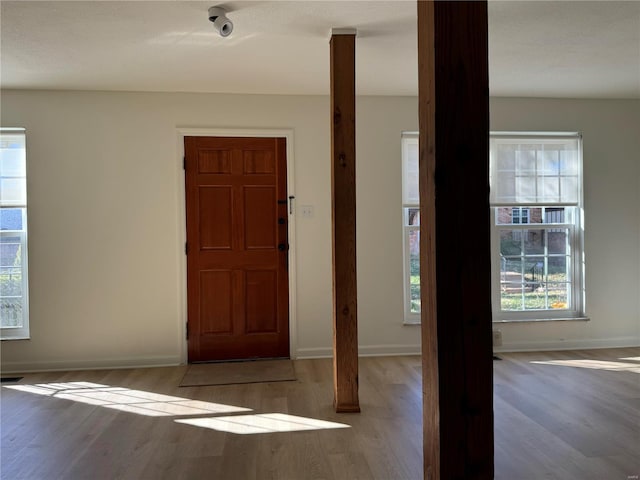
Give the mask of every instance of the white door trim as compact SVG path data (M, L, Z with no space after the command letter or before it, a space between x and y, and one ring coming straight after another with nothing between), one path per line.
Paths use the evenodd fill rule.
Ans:
M187 260L183 247L186 243L186 199L184 163L184 138L188 136L229 137L278 137L286 139L287 173L287 195L295 197L294 152L294 129L213 128L199 128L177 127L176 149L178 174L177 176L179 197L176 202L178 210L177 215L178 220L177 231L179 249L178 258L180 277L180 302L181 316L179 320L181 363L185 365L188 361L188 354L186 336L187 308ZM289 261L288 279L289 283L289 348L291 358L295 358L297 350L296 293L296 271L295 202L290 204L289 223L288 221Z

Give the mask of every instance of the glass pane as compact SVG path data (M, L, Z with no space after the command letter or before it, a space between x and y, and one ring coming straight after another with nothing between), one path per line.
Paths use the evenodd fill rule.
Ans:
M22 269L13 267L0 267L0 297L22 297Z
M24 145L15 142L6 146L9 148L0 148L0 177L26 177L26 155Z
M569 252L568 247L568 237L569 233L568 229L547 229L548 251L549 254L566 254Z
M538 191L538 196L546 202L552 203L561 201L560 185L558 177L549 177L539 176L537 179L538 183L537 187Z
M527 230L523 231L524 241L524 252L526 255L539 254L544 254L545 236L545 231L541 229L542 230Z
M529 283L538 285L545 281L544 274L545 273L544 266L544 257L528 257L524 259L524 280Z
M17 236L4 236L0 237L0 266L5 267L19 267L23 264L21 260L22 256L21 237L16 235Z
M577 203L579 198L578 181L578 176L566 176L560 178L560 188L561 192L560 199L561 202L573 203Z
M514 171L501 171L494 173L492 173L490 194L491 194L492 201L498 201L507 203L514 203L517 201L516 192L516 175Z
M0 244L0 326L5 327L22 327L22 303L23 287L22 264L22 248L20 236L2 236Z
M563 149L559 151L560 163L560 174L565 175L578 175L578 154L577 141L567 149Z
M420 300L420 231L417 229L413 229L409 231L409 265L410 287L410 311L413 313L420 313L421 309Z
M548 267L547 265L548 270L547 281L550 282L565 282L569 280L568 270L569 264L569 256L550 256L547 261Z
M23 230L23 208L2 208L0 211L0 230L16 230L18 231Z
M502 256L518 256L522 254L522 231L518 230L500 230L500 252Z
M528 222L526 223L531 223L538 224L543 223L543 208L527 208L528 214Z
M516 311L523 309L522 287L523 287L521 283L501 283L501 310Z
M501 281L506 282L523 282L522 271L523 266L521 257L510 258L506 257L501 257Z
M516 164L516 170L520 173L528 173L530 174L536 172L536 145L520 145L518 150L515 152Z
M0 178L0 205L26 205L26 179L24 178Z
M550 224L559 223L565 223L565 207L546 207L544 210L544 223Z
M540 152L538 169L539 167L539 173L543 175L558 175L560 167L559 155L559 151L555 149L551 150L545 150Z
M496 152L496 161L497 169L501 171L515 171L515 151L511 145L497 145Z
M419 187L418 146L417 139L405 139L403 141L403 195L405 204L419 204Z
M515 178L516 197L515 199L517 203L533 203L537 201L537 177L533 175L527 175L529 176L522 175Z
M541 310L546 309L546 290L542 283L525 283L523 289L524 287L524 310Z
M421 313L420 287L420 285L413 285L413 283L410 287L411 300L410 311L412 313Z
M497 225L512 224L512 207L499 207L495 209L495 220Z
M0 298L0 327L22 327L23 325L22 298Z
M568 284L564 283L555 284L550 282L547 287L548 293L548 300L550 309L570 309L568 294Z
M407 225L412 226L419 226L420 224L420 209L418 208L407 208L408 212L407 213L408 218L407 219Z

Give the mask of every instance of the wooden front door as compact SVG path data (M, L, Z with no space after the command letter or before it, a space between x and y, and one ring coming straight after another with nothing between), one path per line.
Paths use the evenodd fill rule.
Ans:
M284 138L185 137L186 208L187 228L188 351L189 362L257 358L289 357L288 284L288 250L287 233L288 215L286 173L286 142Z

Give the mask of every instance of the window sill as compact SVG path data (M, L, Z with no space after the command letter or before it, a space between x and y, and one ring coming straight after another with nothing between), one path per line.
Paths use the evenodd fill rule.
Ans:
M538 323L553 322L562 321L560 322L569 321L579 321L583 322L590 321L590 317L569 317L565 318L552 318L530 319L501 319L492 321L493 324L516 323Z
M14 337L0 337L0 341L21 340L30 340L30 337L26 336L16 336Z
M405 321L407 320L403 321L403 326L419 326L421 325L421 321Z
M493 324L520 323L535 323L558 322L575 321L582 322L586 322L590 321L590 317L568 317L564 318L558 318L524 319L508 319L492 320ZM403 326L420 326L422 322L418 321L407 321L403 321Z

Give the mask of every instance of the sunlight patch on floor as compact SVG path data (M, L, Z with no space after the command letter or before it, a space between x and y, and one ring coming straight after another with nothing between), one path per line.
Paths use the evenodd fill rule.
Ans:
M576 359L574 360L559 360L537 361L530 361L534 364L549 365L583 368L611 371L626 371L634 373L640 373L640 365L626 362L604 361L598 360Z
M620 360L632 361L636 362L640 362L640 357L623 357L625 358L620 358Z
M98 406L130 413L154 417L205 415L216 415L252 411L252 409L154 393L150 392L87 382L68 382L28 385L10 385L3 388L44 396ZM175 422L235 434L251 434L349 428L349 425L279 413L266 413L268 414L241 415L175 419Z
M201 418L179 419L174 421L179 423L206 428L228 433L241 434L251 434L285 432L331 429L351 428L349 425L278 413L270 413L268 414L240 415L234 416Z
M14 385L2 387L9 389L99 406L149 416L207 415L252 411L247 408L194 400L119 387L115 387L87 382L69 382L31 385Z

